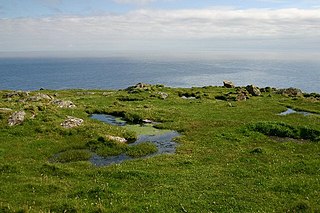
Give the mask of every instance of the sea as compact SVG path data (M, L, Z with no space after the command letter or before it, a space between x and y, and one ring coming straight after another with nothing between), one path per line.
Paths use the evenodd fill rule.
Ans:
M161 84L171 87L185 87L183 88L210 86L223 86L223 80L230 80L237 86L244 86L253 84L259 87L268 87L285 88L292 87L299 88L305 92L309 93L313 92L320 93L320 60L310 60L304 59L300 60L265 58L248 58L226 57L201 58L183 57L176 58L162 57L68 57L8 57L6 58L0 58L0 90L39 90L40 88L57 90L64 89L122 89L136 84L140 82L154 84Z

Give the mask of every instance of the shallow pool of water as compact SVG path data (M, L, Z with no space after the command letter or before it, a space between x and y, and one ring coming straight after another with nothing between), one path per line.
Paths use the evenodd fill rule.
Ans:
M165 130L158 129L154 127L150 124L140 124L142 125L134 124L129 124L120 118L111 115L101 114L92 114L91 118L113 125L119 126L123 126L125 128L136 131L139 135L137 139L134 143L129 144L129 146L134 146L141 143L146 142L150 142L156 145L157 149L157 152L151 154L143 157L149 157L161 154L166 154L175 153L177 145L177 143L173 141L174 138L180 135L177 131ZM133 158L124 154L116 155L118 156L102 157L94 153L90 160L91 163L97 166L103 166L112 164L116 163L120 163L126 160L136 159L138 158ZM139 134L140 131L146 134Z
M282 116L283 116L291 114L301 114L305 116L311 115L312 113L304 111L296 111L290 108L289 108L285 111L278 114Z

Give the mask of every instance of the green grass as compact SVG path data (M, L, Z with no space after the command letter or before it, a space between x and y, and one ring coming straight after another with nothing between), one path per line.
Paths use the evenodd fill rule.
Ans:
M320 129L320 101L313 95L306 98L294 98L282 96L269 91L243 102L233 102L236 90L210 86L202 88L179 88L153 87L149 90L130 93L126 91L109 91L91 90L87 94L85 90L33 91L31 96L40 92L52 95L56 94L56 99L71 100L78 107L67 109L58 108L46 100L35 102L20 102L21 97L15 97L10 100L0 98L0 108L11 108L14 112L23 109L27 112L26 121L22 125L10 127L6 123L11 113L0 113L0 212L320 212L320 180L320 145L318 141ZM182 135L175 140L179 143L176 154L165 154L147 158L139 158L121 163L104 167L96 167L87 161L91 151L106 156L116 155L120 153L131 153L135 156L141 156L153 152L155 147L149 144L133 147L107 140L106 135L135 139L140 132L134 127L126 128L108 125L89 118L90 113L116 113L134 122L139 122L143 119L149 119L162 123L157 125L161 129L177 130ZM83 125L73 129L65 129L59 125L68 115L84 119ZM288 107L316 113L309 116L295 114L279 116ZM200 97L193 100L181 99L181 94ZM166 92L169 96L164 100L159 98L156 92ZM58 162L50 160L59 152L61 157ZM0 91L1 98L8 91ZM279 144L278 137L286 139ZM30 118L32 114L36 115L34 119ZM286 140L291 136L294 140ZM303 139L303 143L298 142Z
M127 155L134 158L143 157L154 153L157 152L157 148L156 145L150 142L143 142L145 143L136 144L138 145L128 147L128 150L126 152Z

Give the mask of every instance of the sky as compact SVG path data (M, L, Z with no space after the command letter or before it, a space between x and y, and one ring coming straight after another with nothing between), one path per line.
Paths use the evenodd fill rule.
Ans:
M26 54L38 52L43 53L53 53L92 54L118 53L157 52L216 52L220 51L239 52L273 52L309 54L318 54L320 50L320 0L218 0L214 1L204 0L0 0L0 52L13 55Z

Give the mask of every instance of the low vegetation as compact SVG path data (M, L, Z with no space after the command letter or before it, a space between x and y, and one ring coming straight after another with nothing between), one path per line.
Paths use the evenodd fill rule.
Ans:
M297 96L279 93L273 88L263 88L260 96L252 96L246 93L244 88L205 87L201 88L169 88L159 85L141 84L124 90L115 91L105 90L64 90L56 91L46 90L26 92L0 91L0 176L1 180L0 195L0 212L320 212L320 157L320 100L318 94L301 94ZM146 119L156 122L156 128L178 131L181 135L175 139L179 145L175 154L164 154L142 158L158 151L153 143L143 143L133 146L127 143L121 143L106 136L115 136L132 142L141 134L133 124L130 128L110 125L90 118L91 113L106 113L120 116L130 123L140 124ZM116 164L96 167L89 160L93 154L104 156L129 155L135 159ZM25 111L24 122L12 126L8 126L8 120L14 112ZM71 116L83 120L78 126L68 127L60 125ZM278 115L289 108L313 113L306 116L300 114ZM54 104L53 100L59 100L60 105ZM148 133L153 134L149 128Z

